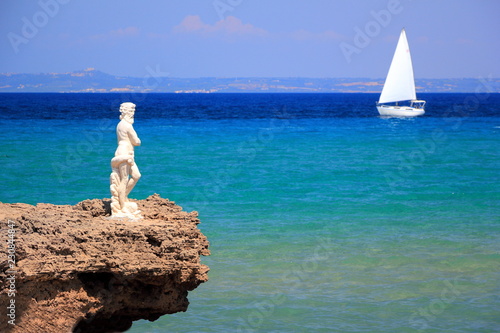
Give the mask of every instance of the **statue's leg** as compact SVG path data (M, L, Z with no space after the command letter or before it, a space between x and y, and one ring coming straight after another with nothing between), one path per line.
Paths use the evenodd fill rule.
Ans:
M129 194L135 186L141 177L141 175L138 168L136 164L135 163L131 166L130 170L130 174L131 178L129 179L128 180L127 184L126 195L128 196Z
M126 163L122 163L119 167L120 177L120 183L118 187L119 201L121 209L124 209L127 201L128 201L127 197L128 193L127 191L128 181L129 170L130 166Z

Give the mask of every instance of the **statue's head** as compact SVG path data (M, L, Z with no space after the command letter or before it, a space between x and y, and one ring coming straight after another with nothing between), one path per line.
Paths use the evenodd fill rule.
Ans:
M133 120L136 105L133 103L129 102L125 102L120 105L120 113L121 111L120 119L124 119L125 118L129 120Z

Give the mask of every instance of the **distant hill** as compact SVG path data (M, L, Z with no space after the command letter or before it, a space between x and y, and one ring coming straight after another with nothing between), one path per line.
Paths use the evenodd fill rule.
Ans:
M0 92L91 92L95 93L120 92L161 92L184 93L262 92L339 93L351 92L380 93L385 79L353 78L217 78L213 77L205 78L179 78L146 76L142 78L115 76L90 68L85 70L67 73L23 74L13 73L6 73L0 74ZM469 78L461 79L416 79L417 92L500 92L500 79L496 78L479 79Z

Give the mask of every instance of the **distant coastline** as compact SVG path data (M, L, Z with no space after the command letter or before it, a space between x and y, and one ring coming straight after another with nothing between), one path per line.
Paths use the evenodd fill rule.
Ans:
M276 92L299 93L380 93L384 82L383 78L376 79L366 78L261 78L257 77L241 78L177 78L149 75L141 78L116 76L104 73L92 68L80 71L65 73L47 73L33 74L11 73L0 73L0 92L50 92L73 93L239 93L266 93ZM500 78L450 78L448 79L416 79L417 93L441 93L445 92L454 93L464 93L483 92L496 93L500 92Z

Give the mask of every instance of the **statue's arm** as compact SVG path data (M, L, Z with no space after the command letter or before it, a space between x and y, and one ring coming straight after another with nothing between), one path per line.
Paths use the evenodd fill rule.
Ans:
M133 146L139 146L141 145L141 141L132 126L130 126L128 133L129 139Z

